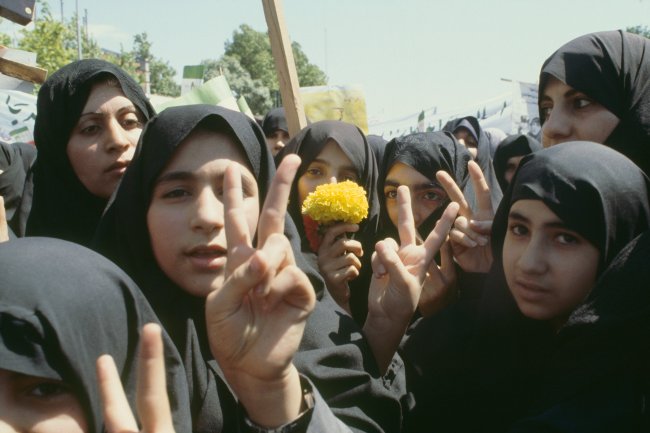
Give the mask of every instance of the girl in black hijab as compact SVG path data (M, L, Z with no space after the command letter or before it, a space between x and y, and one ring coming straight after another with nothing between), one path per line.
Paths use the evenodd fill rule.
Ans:
M542 127L542 143L545 148L564 141L587 140L602 143L619 151L629 157L647 173L650 171L650 112L647 108L650 104L650 39L620 30L591 33L572 40L560 48L545 61L541 69L539 81L539 108Z
M495 175L491 157L489 140L476 118L471 116L468 116L450 121L444 126L443 131L451 132L468 150L481 169L484 177L490 188L491 197L493 209L496 209L502 197L502 192ZM470 207L475 210L477 205L473 183L469 181L463 191Z
M270 152L271 152L274 157L289 141L290 137L284 108L280 107L276 107L269 111L263 119L262 126Z
M244 215L239 219L251 232L248 237L253 238L258 216L273 181L287 175L277 175L261 129L246 116L220 107L197 105L167 109L148 123L142 135L137 153L101 223L97 239L97 248L124 268L138 283L181 353L195 385L193 395L200 399L206 389L218 389L221 402L203 404L206 413L231 413L233 397L225 383L222 370L213 357L209 342L227 337L208 333L206 327L206 298L220 291L225 283L223 270L235 249L224 236L223 182L218 165L225 160L236 161L242 174ZM370 431L394 431L399 428L401 407L394 391L400 386L400 360L395 358L393 375L384 381L376 379L377 369L370 350L363 339L352 339L361 332L353 321L338 308L324 288L318 273L309 267L300 254L299 238L292 222L288 217L284 223L284 237L289 240L297 266L308 276L319 298L307 322L303 337L292 364L321 391L337 417L353 428ZM207 185L201 167L209 168L210 176L218 176ZM217 425L215 431L230 431L224 416L223 426ZM180 215L177 209L185 209L181 220L169 219L170 215ZM218 307L216 303L208 301L211 311ZM183 150L189 146L194 150L190 155ZM237 346L226 341L227 348ZM184 165L196 167L189 171Z
M116 187L132 157L143 124L154 115L154 110L139 85L119 67L102 60L90 59L71 63L52 74L40 89L37 104L37 115L33 136L39 154L33 170L33 202L27 225L27 235L56 237L85 245L89 244L108 199Z
M46 238L17 239L0 246L0 384L0 424L5 423L19 431L28 431L37 422L41 432L103 432L105 427L95 366L97 358L104 354L110 354L115 362L131 407L135 407L138 349L141 328L147 323L157 321L149 305L133 282L120 269L100 255L72 243ZM164 334L167 388L170 399L175 430L180 433L192 431L188 388L180 358L169 338Z
M493 160L494 171L502 191L505 191L509 185L520 162L523 157L542 148L541 144L534 138L526 134L512 135L503 140L496 149Z
M600 318L585 313L599 291L597 282L618 253L631 241L650 227L650 181L628 158L604 146L586 142L570 142L530 154L524 158L495 216L492 231L492 254L494 262L480 307L472 341L464 349L458 351L455 366L463 365L461 373L455 372L460 392L446 403L437 421L458 424L458 431L507 431L514 421L527 415L545 415L535 427L561 424L579 426L588 414L591 425L608 425L600 431L619 430L613 426L635 411L636 403L645 391L632 385L629 378L582 368L571 359L588 359L596 365L609 362L609 354L598 350L564 351L562 342L576 317L602 323ZM419 381L418 391L435 388L434 384L449 372L436 367L436 359L429 358L430 366L420 359L417 371L429 369ZM589 396L593 392L604 405L597 410ZM620 379L624 379L614 395L607 390ZM535 401L543 390L542 406L536 406ZM410 350L417 354L417 339L412 342ZM437 416L432 412L418 414L424 418ZM574 350L588 341L575 341ZM468 416L468 408L478 409ZM587 428L569 431L593 431Z
M368 286L372 272L369 265L370 256L373 249L378 223L379 205L376 188L377 176L377 167L373 152L363 132L355 126L344 122L327 120L314 123L306 127L288 143L275 159L278 164L285 155L296 153L302 160L292 188L288 210L297 227L302 239L302 250L318 269L325 280L328 290L342 307L351 313L359 323L363 323L367 312L367 302ZM301 213L302 204L309 193L314 191L318 185L333 182L351 180L363 187L366 192L369 205L368 217L357 226L352 224L335 224L329 227L320 240L320 245L317 252L310 246L308 230L316 224ZM341 236L347 232L356 232L353 240Z

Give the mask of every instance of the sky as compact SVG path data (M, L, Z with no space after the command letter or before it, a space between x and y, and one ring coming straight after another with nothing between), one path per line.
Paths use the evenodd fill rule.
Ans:
M536 83L542 62L559 47L575 37L595 31L620 29L638 25L650 26L650 0L445 0L283 0L281 4L291 40L300 43L309 60L325 71L331 85L360 85L364 92L370 125L412 115L428 108L454 109L510 91L511 85L502 78ZM81 15L87 11L89 33L105 48L119 51L121 46L130 50L135 33L147 32L154 55L169 62L181 75L184 65L198 64L203 59L220 57L224 51L224 44L241 24L247 24L261 32L267 29L261 0L46 0L55 18L60 16L62 3L64 18L72 17L77 1ZM22 27L5 20L0 27L0 31L11 34Z

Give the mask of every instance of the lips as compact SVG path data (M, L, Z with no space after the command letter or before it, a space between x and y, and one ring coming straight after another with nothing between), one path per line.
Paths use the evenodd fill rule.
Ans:
M199 245L188 249L185 253L186 257L190 260L191 264L198 270L209 271L219 270L225 265L227 252L226 249L218 245Z
M547 296L552 293L552 291L536 283L520 279L515 280L515 284L520 295L524 299L532 302L541 300Z
M130 162L130 160L119 160L111 164L106 170L105 168L105 173L118 174L123 174L128 166Z

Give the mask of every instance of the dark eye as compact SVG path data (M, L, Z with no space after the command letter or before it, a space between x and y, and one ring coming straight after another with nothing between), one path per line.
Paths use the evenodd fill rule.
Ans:
M552 107L548 106L544 106L540 107L540 114L542 118L544 121L548 119L551 113L552 109Z
M575 236L571 234L567 233L561 233L557 235L557 239L559 243L567 245L577 244L580 240Z
M142 124L137 118L130 117L126 118L122 121L122 127L127 130L138 128L142 128Z
M306 172L310 175L313 176L318 176L322 174L322 172L319 168L309 167Z
M81 133L85 135L92 135L97 133L98 131L99 133L100 127L97 125L89 125L87 126L86 126L81 129Z
M441 197L437 192L433 191L429 191L424 193L423 198L426 200L433 201L437 201L441 200Z
M385 193L384 192L386 198L390 200L396 199L397 195L397 190L395 189L389 189L391 190L386 190Z
M511 224L510 229L511 233L516 236L524 236L528 234L528 230L524 225L518 224Z
M190 196L190 193L186 190L182 188L178 188L165 192L162 196L162 198L168 199L179 198L183 197Z
M28 389L28 394L34 397L43 398L54 397L60 395L65 394L70 392L69 388L61 382L51 381L44 381L36 384Z
M574 104L575 108L580 109L584 108L592 104L594 102L593 101L587 98L577 98L574 100Z

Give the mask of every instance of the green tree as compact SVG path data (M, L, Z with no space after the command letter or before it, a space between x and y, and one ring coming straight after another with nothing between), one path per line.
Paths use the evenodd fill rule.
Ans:
M204 77L206 81L210 79L223 74L231 88L237 97L244 96L252 111L257 114L263 114L272 108L272 102L269 89L264 85L260 79L253 79L248 72L242 66L236 57L225 55L218 60L207 59L202 61L201 64L206 66Z
M635 26L626 28L626 31L629 32L637 34L643 36L647 38L650 38L650 27L646 26L639 25Z
M275 66L270 43L267 33L257 31L243 23L233 34L232 40L226 41L225 46L225 55L236 58L244 69L250 74L251 78L260 80L270 91L277 91L279 87ZM299 43L293 42L292 47L298 78L301 86L313 86L327 84L327 77L321 69L309 62L307 55L303 52Z
M133 52L136 60L143 66L145 59L148 59L149 63L150 80L152 93L169 96L180 96L180 86L175 80L176 71L168 62L158 58L152 54L151 49L152 45L148 38L148 34L145 32L134 36L134 47ZM143 82L142 70L139 78Z

